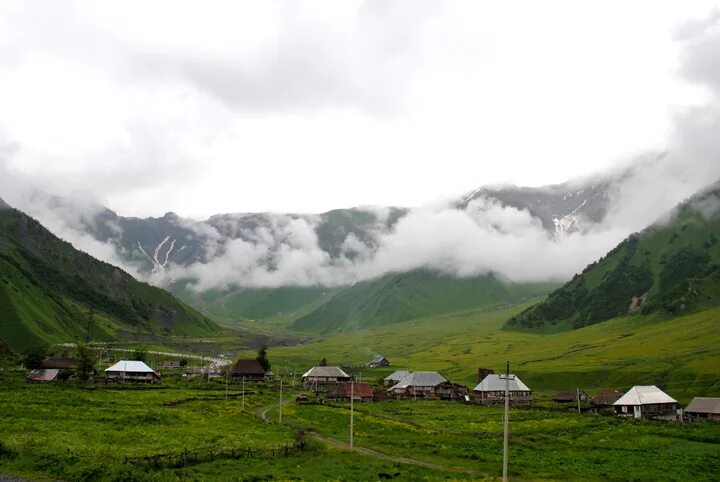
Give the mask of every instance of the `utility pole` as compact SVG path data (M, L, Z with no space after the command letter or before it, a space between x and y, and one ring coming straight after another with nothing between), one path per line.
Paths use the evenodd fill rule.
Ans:
M227 368L226 370L226 374L225 393L225 397L227 401L228 395L228 384L229 372L229 368Z
M242 409L244 412L245 408L245 375L243 375L242 382Z
M283 382L281 377L280 379L280 388L279 407L279 423L282 423L282 398Z
M581 412L580 399L579 391L579 387L577 388L576 389L577 402L578 414L582 413Z
M503 456L503 482L508 482L508 453L509 431L509 383L510 379L509 366L509 360L506 367L505 399L504 422Z
M354 381L351 377L351 386L350 409L350 440L349 444L351 449L353 449L354 443Z

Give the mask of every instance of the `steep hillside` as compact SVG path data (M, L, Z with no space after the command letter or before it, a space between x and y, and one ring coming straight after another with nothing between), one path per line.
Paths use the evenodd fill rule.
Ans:
M720 183L716 183L679 206L668 217L638 234L632 235L596 263L592 264L568 283L550 295L548 299L509 320L508 327L532 328L553 326L578 328L632 312L646 313L661 311L674 315L720 304Z
M507 284L491 275L468 278L455 278L426 271L415 271L408 273L388 275L377 280L359 283L340 292L330 300L310 313L293 322L293 329L318 333L342 332L405 321L431 315L475 308L513 304L547 292L552 288L544 284L522 285Z
M71 245L57 238L31 217L6 206L0 208L0 337L16 350L32 345L74 340L86 336L89 324L92 339L110 339L143 333L189 335L202 335L215 333L220 327L162 290L137 281L119 269L74 249Z

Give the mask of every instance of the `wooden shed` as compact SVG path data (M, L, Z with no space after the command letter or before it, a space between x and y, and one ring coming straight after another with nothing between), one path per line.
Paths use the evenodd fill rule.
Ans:
M720 421L720 398L702 397L695 397L687 407L684 412L692 419L705 419L715 421Z
M330 385L334 385L338 383L349 382L350 380L350 376L340 368L336 366L316 366L307 371L302 377L304 387L315 389Z
M577 403L578 398L580 402L586 402L589 400L589 396L583 390L575 389L568 389L557 393L552 399L557 403Z
M378 367L385 367L390 365L390 364L389 360L385 357L381 355L378 355L365 365L367 367L373 368Z
M351 398L351 394L354 401L359 402L369 402L373 401L373 388L367 383L339 383L332 387L325 398L329 400L338 401L349 402Z
M264 381L267 377L267 373L259 362L255 359L239 359L233 367L230 373L233 380L258 381Z
M609 407L613 405L617 400L621 398L623 394L621 391L614 389L602 389L599 394L591 399L591 404L600 407Z

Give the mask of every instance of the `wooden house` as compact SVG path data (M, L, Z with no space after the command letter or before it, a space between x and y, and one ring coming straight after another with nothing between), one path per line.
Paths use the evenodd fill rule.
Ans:
M705 419L715 421L720 421L720 398L700 397L695 397L687 407L684 412L692 419Z
M621 391L614 389L602 389L598 395L594 397L590 400L591 404L598 407L611 407L617 400L621 398L623 394Z
M681 410L678 402L654 385L652 386L634 386L613 404L616 414L623 417L632 417L638 419L653 419L674 421L678 419L681 414Z
M142 361L134 361L122 360L105 370L106 380L111 381L126 382L124 381L151 383L160 383L160 374L155 371Z
M437 372L423 371L412 372L397 383L388 389L388 394L394 398L403 399L441 399L446 400L463 399L466 394L466 389L463 393L464 388L451 383Z
M303 387L315 389L330 385L334 385L338 383L349 382L350 380L350 376L340 368L336 366L315 366L302 375Z
M384 378L384 386L391 386L396 384L406 377L412 373L404 370L400 370L394 372L390 375Z
M367 367L373 368L378 367L386 367L390 365L390 364L389 360L385 357L381 355L374 357L370 362L365 365Z
M72 370L76 369L77 362L74 358L70 357L58 356L53 356L55 357L50 357L42 363L40 368L45 369Z
M476 402L489 405L498 404L504 404L505 400L506 379L504 374L489 374L473 389L474 397ZM510 374L509 383L510 404L532 404L532 390L526 385L514 374Z
M578 401L582 402L586 402L589 400L589 396L583 390L575 389L568 389L562 391L558 393L553 397L553 401L557 403L577 403Z
M352 394L352 397L355 402L369 402L373 401L373 388L367 383L338 383L332 387L325 397L327 400L349 402Z
M239 359L231 369L230 374L233 380L258 381L263 381L267 379L267 373L260 363L255 359Z

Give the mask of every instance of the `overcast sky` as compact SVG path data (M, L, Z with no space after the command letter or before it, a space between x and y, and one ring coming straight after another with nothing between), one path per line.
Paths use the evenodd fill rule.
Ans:
M56 193L88 195L125 215L158 215L171 210L185 216L202 217L221 212L277 211L314 212L356 205L415 205L468 191L482 184L509 182L528 185L555 183L612 166L642 152L663 150L686 106L703 104L711 93L687 81L692 65L679 75L686 31L713 17L716 2L639 1L557 2L324 1L310 2L180 2L0 1L0 175Z

